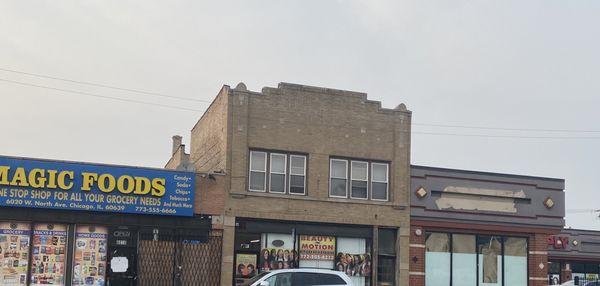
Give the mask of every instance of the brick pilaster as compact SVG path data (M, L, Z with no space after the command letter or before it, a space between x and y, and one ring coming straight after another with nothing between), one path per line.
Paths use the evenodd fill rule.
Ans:
M425 232L423 228L416 226L411 226L410 242L409 259L409 281L410 281L409 285L414 286L424 286L425 284ZM421 234L417 235L418 230L420 230Z
M544 286L548 285L548 268L547 270L548 265L547 238L547 234L535 234L530 236L529 241L529 266L528 264L529 272L529 286Z

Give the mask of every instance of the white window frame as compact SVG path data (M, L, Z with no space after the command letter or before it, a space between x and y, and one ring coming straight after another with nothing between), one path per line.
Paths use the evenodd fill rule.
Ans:
M378 201L389 201L389 163L384 163L372 162L371 165L371 177L370 184L377 183L386 183L386 198L384 199L376 199L372 197L372 193L370 193L370 196L371 200ZM372 167L375 165L385 166L386 172L386 180L384 181L378 181L373 179L374 177L372 174L374 168ZM371 185L371 190L373 189Z
M329 197L338 198L348 198L348 184L349 186L348 177L348 170L349 160L331 158L330 160L330 164L329 185ZM332 195L332 179L344 179L346 180L345 189L345 196L340 196ZM334 161L343 162L345 163L345 170L344 175L345 173L345 178L341 178L333 177L333 163Z
M285 194L287 189L286 187L287 185L287 155L282 153L269 153L269 170L268 168L269 176L269 187L267 191L270 193L281 194ZM273 174L285 175L284 176L284 182L283 191L281 192L275 192L271 191L272 175ZM279 172L274 172L272 166L273 168L273 155L278 156L282 156L284 159L284 168L283 173Z
M369 187L370 183L369 179L370 171L370 165L368 161L352 160L350 160L350 172L349 195L351 199L369 200L370 197L369 192L370 188ZM362 163L366 164L366 180L358 180L357 178L357 181L362 181L366 182L367 190L366 196L365 198L357 197L353 197L352 194L352 184L355 179L353 177L353 171L352 164L354 163Z
M288 194L293 195L297 195L302 196L306 195L307 185L306 175L307 163L307 156L303 155L295 155L293 154L288 156L290 157L289 164L289 179ZM303 193L292 193L291 190L291 177L294 176L300 176L300 174L293 174L292 171L292 158L295 158L294 157L303 159L304 164L303 173L302 175L304 179L304 189Z
M254 192L266 192L267 182L266 183L268 170L267 167L267 152L263 151L250 151L249 157L249 161L248 186L248 190ZM263 189L261 190L252 189L250 181L252 176L251 175L253 171L256 172L263 172L265 175L265 181L263 187ZM264 170L265 171L256 170L252 170L252 154L255 153L260 153L264 154L265 163Z

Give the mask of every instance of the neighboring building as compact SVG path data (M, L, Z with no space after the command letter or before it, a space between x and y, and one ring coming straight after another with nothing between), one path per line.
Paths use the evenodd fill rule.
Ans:
M223 239L221 270L221 285L229 285L264 270L286 267L315 267L348 271L357 285L409 285L409 241L410 133L411 112L402 104L393 109L382 108L379 102L368 100L364 93L283 83L276 88L264 87L261 92L250 91L241 83L234 90L225 85L192 130L190 154L185 154L179 137L174 137L174 155L166 166L174 168L193 165L197 171L209 174L200 181L202 194L198 204L203 215L212 215L213 229L222 229Z
M558 234L549 236L547 241L548 253L548 278L552 286L557 280L561 283L571 280L576 280L577 285L586 285L586 282L592 281L597 282L600 276L600 231L596 231L573 229L564 229Z
M7 286L43 285L150 286L191 285L214 285L219 281L218 266L212 261L221 254L221 237L215 238L210 232L210 220L200 215L199 206L194 204L199 194L195 187L196 177L202 176L192 172L110 165L0 156L0 258L0 285Z
M416 166L412 166L411 178L410 285L413 286L447 286L451 285L472 286L478 285L495 286L540 286L548 284L548 237L559 233L564 225L564 179L555 179L457 170Z

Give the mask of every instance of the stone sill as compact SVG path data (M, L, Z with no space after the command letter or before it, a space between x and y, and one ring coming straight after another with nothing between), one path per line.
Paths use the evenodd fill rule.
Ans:
M356 204L366 205L381 206L388 206L399 210L403 210L407 208L407 205L403 204L395 204L392 202L353 199L333 198L329 197L322 199L310 197L303 195L279 194L268 193L254 192L245 192L243 193L231 192L230 197L237 199L243 199L247 197L255 197L270 198L287 199L308 201L331 202L335 203Z

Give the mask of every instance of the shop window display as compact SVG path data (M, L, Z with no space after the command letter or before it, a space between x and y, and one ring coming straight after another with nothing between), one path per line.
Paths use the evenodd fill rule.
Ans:
M508 237L504 239L504 258L505 276L505 285L518 286L527 286L528 282L527 273L527 239L521 238Z
M342 271L347 274L355 285L369 285L371 273L372 261L369 247L367 247L367 240L362 238L341 238L337 238L337 252L335 262L335 270Z
M425 270L426 286L441 286L445 285L460 286L500 286L504 285L517 286L523 286L528 285L527 239L519 237L508 237L483 235L450 234L444 233L426 233L426 251Z
M67 239L67 225L41 224L35 224L33 231L32 256L30 274L31 279L30 284L35 286L42 285L64 285L65 262Z
M22 286L26 285L29 255L31 228L29 224L23 223L16 223L4 222L0 224L0 256L1 260L0 269L0 285L11 286Z
M267 233L262 235L261 240L261 244L262 246L260 254L260 268L261 272L279 269L298 268L298 256L294 246L294 239L292 235L284 234Z
M336 245L336 238L332 236L299 235L299 251L300 259L299 264L300 268L311 268L334 269L334 264Z
M473 286L477 285L477 278L475 270L477 264L476 241L476 235L452 234L452 286Z
M478 240L479 262L479 281L480 285L491 286L498 286L502 285L502 272L503 274L502 265L502 245L501 238L496 236L479 236Z
M450 238L449 234L443 233L428 233L426 239L426 255L425 262L426 286L444 286L450 284Z
M106 227L94 226L77 226L75 237L74 253L73 276L72 285L84 285L105 286L105 279L107 255L107 244L108 230Z

